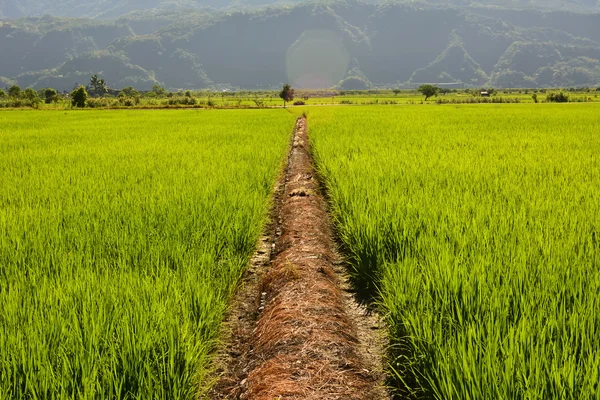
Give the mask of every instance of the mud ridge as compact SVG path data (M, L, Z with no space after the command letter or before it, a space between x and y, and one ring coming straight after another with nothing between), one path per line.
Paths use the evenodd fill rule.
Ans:
M289 399L390 399L383 386L385 377L382 367L385 341L385 330L381 321L376 315L369 313L354 300L344 268L344 262L334 242L331 221L313 165L308 146L307 120L301 117L297 122L284 180L278 187L273 215L275 223L272 227L273 235L262 240L243 288L236 297L234 308L226 323L230 337L219 358L222 374L209 397L216 399L247 399L258 400Z

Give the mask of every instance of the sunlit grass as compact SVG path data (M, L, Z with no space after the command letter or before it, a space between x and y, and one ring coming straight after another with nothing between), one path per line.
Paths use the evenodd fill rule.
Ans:
M376 298L390 326L393 349L390 371L403 393L445 399L596 399L600 390L600 134L600 107L592 105L494 105L484 106L314 108L309 111L310 134L320 173L325 177L341 239L350 257L358 287Z
M220 324L228 302L252 252L266 216L273 184L284 162L294 118L284 111L201 111L0 112L0 399L57 399L80 398L193 399L203 390Z

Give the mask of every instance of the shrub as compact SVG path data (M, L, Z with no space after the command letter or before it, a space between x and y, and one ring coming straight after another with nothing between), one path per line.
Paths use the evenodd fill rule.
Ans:
M471 97L467 98L439 99L436 100L436 104L496 104L507 103L516 104L520 103L520 99L517 97L513 98L503 97Z
M82 86L79 87L72 92L71 91L72 104L74 107L83 108L85 107L88 96L86 89Z
M50 104L51 102L55 102L55 104L58 100L58 94L56 90L52 88L48 88L43 91L44 100L46 104Z
M187 97L172 97L165 102L169 105L196 105L197 101L195 97L189 97L185 96Z
M123 98L121 102L122 105L128 107L132 107L136 105L134 98L128 97L124 98Z
M116 100L109 98L91 98L87 100L87 107L94 108L106 108L111 107L120 103L120 100Z
M28 107L37 108L39 103L39 98L37 102L32 100L24 99L16 99L14 98L10 99L10 98L6 101L4 101L0 102L0 108L17 108Z
M131 97L136 97L140 96L140 94L134 87L130 86L123 88L119 94L120 96L120 93L124 93L124 95Z
M551 93L547 95L546 101L549 102L563 103L569 101L569 95L565 93L561 92L559 93Z
M164 95L166 91L165 88L157 84L154 84L152 88L152 92L156 94L155 95L159 96L163 96Z
M127 107L131 107L136 106L140 104L140 97L136 96L132 97L133 96L120 96L118 101L120 105Z
M8 89L8 93L9 97L15 98L19 98L21 94L21 88L17 85L13 85Z
M34 89L30 88L26 88L21 94L21 96L25 99L32 101L38 101L40 100L38 94Z
M295 101L293 104L293 105L298 106L305 105L305 102L303 101Z

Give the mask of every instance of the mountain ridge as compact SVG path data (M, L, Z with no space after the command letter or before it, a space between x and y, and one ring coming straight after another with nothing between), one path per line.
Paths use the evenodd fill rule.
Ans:
M451 81L469 86L491 85L501 87L540 86L600 86L600 13L579 13L560 11L522 10L518 11L479 5L467 6L415 3L377 3L360 1L328 1L232 10L160 11L139 11L107 21L95 19L54 17L26 18L0 21L0 54L11 54L0 59L0 84L16 84L38 88L49 86L68 91L76 84L85 83L91 74L101 74L113 87L134 86L144 91L156 83L174 89L235 88L274 88L298 78L304 84L335 85L350 75L378 86L395 87L422 81ZM325 55L337 54L340 60L331 60L338 70L322 72L326 79L309 66L319 64L328 69L313 47L318 46ZM306 53L294 53L294 74L305 74L302 78L291 76L289 50L297 47ZM298 47L298 40L308 41Z

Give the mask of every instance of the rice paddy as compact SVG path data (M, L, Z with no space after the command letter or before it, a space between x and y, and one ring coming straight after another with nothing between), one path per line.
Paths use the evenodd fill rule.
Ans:
M13 111L0 113L0 399L193 399L203 392L220 327L229 300L245 268L267 217L273 186L285 160L294 120L286 111L207 111L128 111L55 112Z
M388 370L392 389L402 398L469 399L598 399L600 391L600 139L598 104L574 104L518 104L358 106L257 110L2 111L0 120L0 399L194 399L208 391L221 324L267 219L274 183L284 166L296 113L306 111L313 156L327 192L342 249L349 259L354 288L388 321L390 342Z
M373 299L388 321L392 343L390 369L399 393L406 396L445 399L597 399L600 392L600 208L600 114L594 105L559 106L512 105L506 106L379 107L375 108L311 109L309 117L313 150L319 170L327 185L341 240L350 259L357 288Z

